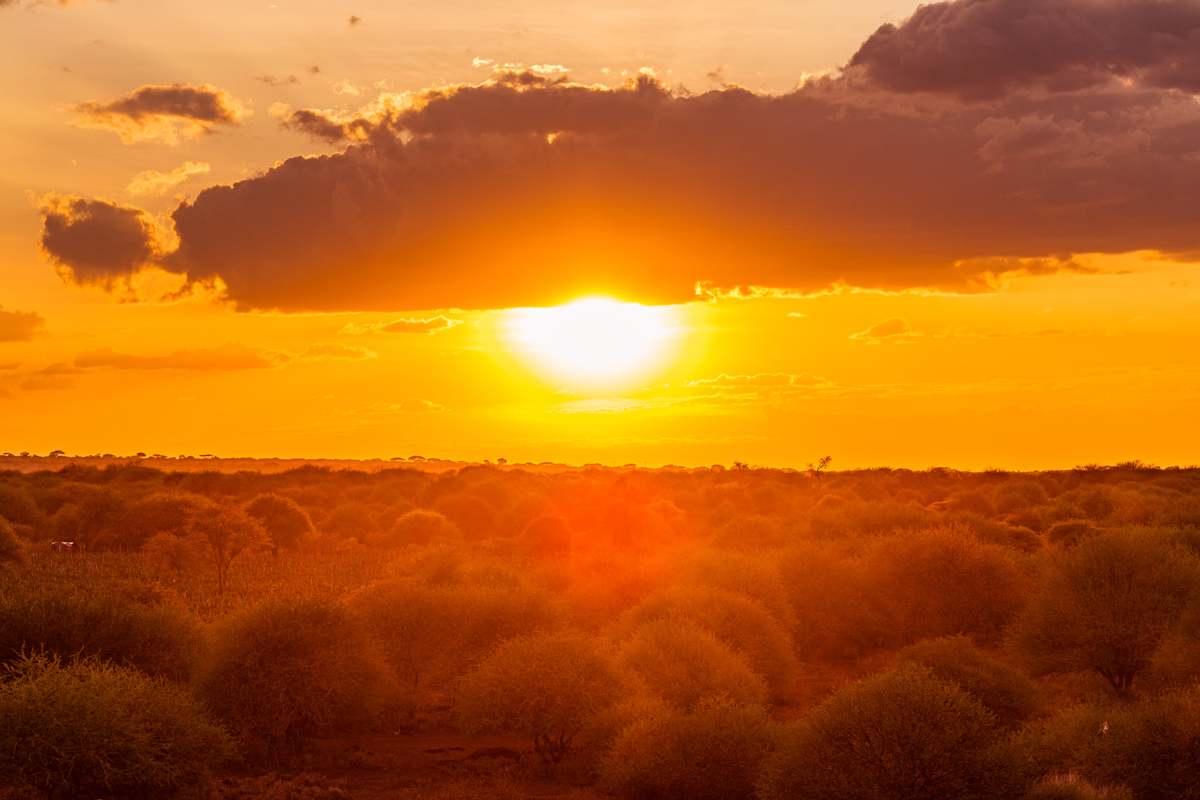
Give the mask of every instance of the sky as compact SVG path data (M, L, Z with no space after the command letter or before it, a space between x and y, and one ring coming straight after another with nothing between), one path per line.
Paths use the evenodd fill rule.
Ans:
M462 460L700 466L722 462L793 468L831 454L834 467L1053 469L1137 459L1165 466L1200 464L1200 0L958 0L922 5L871 0L759 2L248 2L164 0L0 0L0 390L0 451L328 458L433 457Z

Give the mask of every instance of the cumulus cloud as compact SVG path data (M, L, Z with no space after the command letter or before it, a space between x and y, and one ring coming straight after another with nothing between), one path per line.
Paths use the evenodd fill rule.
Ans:
M1200 3L1190 0L957 0L923 5L902 25L884 25L868 38L848 63L852 71L861 71L869 81L891 91L948 93L969 101L992 100L1018 89L1036 87L1049 92L1076 91L1124 79L1150 87L1200 92Z
M238 343L229 343L212 348L206 349L178 349L168 355L158 356L144 356L119 353L110 348L103 348L79 353L74 360L75 366L81 368L106 367L116 369L173 369L195 371L234 371L271 368L290 359L278 353Z
M359 324L351 323L342 328L338 333L349 334L388 333L424 333L433 334L463 324L462 320L448 318L442 315L429 318L398 319L390 322Z
M161 194L183 182L194 175L205 174L210 171L210 165L205 163L187 162L166 173L152 170L139 173L131 182L125 191L135 195L148 195Z
M217 126L238 126L248 114L239 101L227 92L207 84L194 87L186 83L167 86L145 85L126 96L109 102L89 101L71 107L80 117L76 124L82 127L109 130L117 133L125 144L146 140L155 140L177 145L180 135L194 137L209 133Z
M300 80L294 75L290 74L284 78L278 78L272 75L267 75L257 76L256 79L270 86L275 87L286 85L292 85L299 84Z
M239 310L396 312L448 308L479 309L545 305L599 291L652 303L675 303L703 297L789 296L845 288L993 292L1015 276L1095 272L1086 255L1148 251L1183 261L1200 259L1200 106L1186 92L1196 0L1142 3L1071 0L958 0L921 7L908 22L876 31L841 74L816 77L779 96L729 86L699 94L675 92L652 75L640 74L619 87L591 86L504 67L482 84L449 86L412 94L385 93L355 112L272 107L282 126L342 150L326 156L291 158L252 178L202 191L170 214L178 244L169 246L136 208L95 206L96 222L83 213L49 214L42 245L68 280L132 274L148 263L207 286L220 286ZM1089 24L1113 39L1102 59L1071 41L1095 34ZM103 220L126 232L116 253L93 240L109 231Z
M43 329L46 321L42 315L35 312L11 311L5 311L0 305L0 342L14 342L31 341L44 333Z
M897 342L901 342L924 335L920 332L913 330L907 321L902 318L892 318L872 325L867 330L853 334L849 338L856 340L865 341L869 344L877 344L886 340Z
M40 209L43 219L43 230L40 243L43 251L56 266L63 279L76 284L101 286L109 289L154 263L162 248L158 232L150 215L140 209L100 200L87 200L76 197L49 196L41 200Z
M363 347L357 347L334 343L332 344L318 344L309 346L297 356L297 361L359 360L376 358L377 354Z

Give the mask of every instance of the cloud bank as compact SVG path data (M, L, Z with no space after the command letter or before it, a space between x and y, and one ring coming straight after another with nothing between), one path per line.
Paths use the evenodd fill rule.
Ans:
M888 290L992 291L1011 276L1096 271L1081 254L1151 251L1184 261L1200 258L1200 105L1187 93L1200 83L1200 0L958 0L923 6L903 24L879 28L838 75L813 79L782 95L758 94L733 85L696 95L671 89L647 73L618 87L586 86L528 71L500 71L484 84L445 87L409 95L386 94L354 113L274 107L283 127L344 149L331 155L291 158L250 179L206 189L170 214L178 244L169 243L139 210L99 200L56 198L44 205L43 249L67 280L111 287L152 266L216 287L240 310L393 312L443 308L482 309L556 304L584 294L604 293L648 303L674 303L711 295L754 296L763 291L816 292L840 286Z
M16 342L31 341L43 334L43 329L47 320L41 315L35 312L6 311L0 306L0 342Z

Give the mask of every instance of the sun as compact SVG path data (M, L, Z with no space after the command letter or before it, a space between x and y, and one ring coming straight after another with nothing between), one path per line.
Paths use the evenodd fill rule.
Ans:
M576 388L607 389L643 380L667 368L677 355L684 329L674 318L672 307L645 306L604 297L589 297L556 307L511 309L503 325L506 348L546 381Z

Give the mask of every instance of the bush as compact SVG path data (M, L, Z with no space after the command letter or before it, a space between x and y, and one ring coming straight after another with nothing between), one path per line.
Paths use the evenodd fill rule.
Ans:
M1153 655L1178 621L1197 591L1200 569L1196 556L1157 532L1144 529L1113 529L1085 540L1071 549L1051 553L1040 588L1010 630L1012 646L1025 657L1035 675L1095 670L1104 676L1118 694L1127 693L1135 677L1149 665Z
M0 517L0 564L11 563L22 563L25 559L25 551L13 528L4 517Z
M701 550L694 555L690 564L685 566L687 583L718 588L742 595L756 601L789 631L795 630L797 620L775 562L775 554L749 553L709 550Z
M778 755L767 764L759 791L764 800L804 797L808 800L847 800L851 798L903 798L907 800L959 800L1017 796L1003 775L1002 760L997 750L1000 735L991 714L973 697L915 664L907 664L843 689L802 720L789 726Z
M374 518L365 506L355 503L338 505L317 527L326 537L336 541L354 539L363 545L368 543L378 534L378 526Z
M765 702L767 694L765 682L740 657L713 635L685 620L666 618L644 624L620 650L618 659L621 664L639 675L649 688L657 693L669 703L685 710L691 709L707 697L724 696L742 705L759 705Z
M7 592L0 595L0 662L17 662L23 652L41 652L66 658L77 656L94 657L139 670L151 676L183 681L190 675L200 646L199 628L192 619L173 606L147 606L108 594L71 594L49 591Z
M808 661L854 659L879 650L885 639L884 622L874 608L865 586L861 560L848 557L838 550L836 543L818 542L801 542L782 552L776 561L786 586L790 604L795 609L798 621L793 638L801 657Z
M130 505L125 518L124 530L120 538L125 549L133 550L143 547L148 540L157 535L168 534L183 535L192 513L209 503L203 496L177 492L154 494Z
M440 499L435 505L434 510L440 513L456 525L463 533L468 541L478 541L495 536L499 533L496 509L492 504L478 496L466 494L455 494Z
M201 782L207 777L210 765L231 756L234 750L226 733L183 691L130 670L92 660L77 661L64 665L57 657L26 656L7 666L0 680L0 777L0 781L34 787L47 797L90 792L139 792L158 797Z
M313 525L306 511L292 499L275 494L268 493L257 496L246 505L246 513L260 523L267 533L275 550L280 548L297 549L313 532Z
M457 540L462 538L462 534L455 525L440 513L424 509L414 509L400 516L390 528L376 539L376 545L387 548L395 548L410 545L426 545L437 539Z
M897 664L911 662L926 667L941 680L955 684L978 699L997 719L1001 725L1012 727L1027 719L1037 710L1041 697L1040 689L1035 683L1019 671L996 660L975 647L967 637L956 636L923 641L901 650L896 659Z
M777 735L776 727L762 708L740 706L725 699L710 699L699 704L690 715L675 709L665 709L661 714L636 721L619 736L600 766L601 783L607 791L628 798L656 798L660 800L748 800L754 796L755 782L764 761L773 749Z
M220 629L204 663L198 683L200 695L243 739L262 741L269 749L268 758L285 758L292 755L307 736L369 722L379 713L394 691L391 674L362 629L343 606L327 599L294 600L282 599L262 604L228 620Z
M673 617L686 620L711 633L739 654L753 670L765 679L773 697L779 699L786 696L799 671L799 665L793 652L791 639L780 624L755 601L723 590L709 587L675 587L648 598L623 616L620 623L622 639L632 635L641 625L654 620Z
M995 545L982 544L961 527L945 527L898 534L881 541L866 557L863 566L866 592L878 605L877 613L893 646L902 646L922 639L946 635L965 634L984 642L997 640L1002 630L1025 602L1026 580L1006 551Z
M1052 544L1064 547L1073 546L1083 539L1097 534L1099 530L1095 524L1089 520L1070 519L1057 522L1050 526L1045 533L1046 540Z
M610 657L596 641L578 633L564 632L512 639L502 644L463 679L455 712L457 719L467 732L476 733L510 730L530 737L547 773L554 768L570 750L574 738L590 717L618 700L623 688L623 682Z
M571 551L571 531L562 517L547 515L532 519L525 528L521 538L523 550L531 556L540 557L550 557L566 555Z

